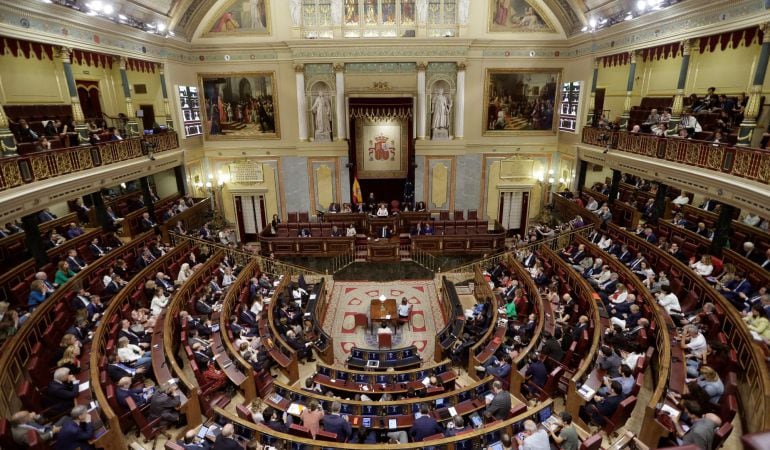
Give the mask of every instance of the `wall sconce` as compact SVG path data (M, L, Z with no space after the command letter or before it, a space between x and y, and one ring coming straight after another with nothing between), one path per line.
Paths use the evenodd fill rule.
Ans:
M555 181L556 180L552 177L549 177L548 182L548 183L552 185Z

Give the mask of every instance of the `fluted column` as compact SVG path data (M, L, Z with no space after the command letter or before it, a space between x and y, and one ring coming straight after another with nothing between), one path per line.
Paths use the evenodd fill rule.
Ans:
M630 64L629 73L627 81L627 87L626 96L624 101L624 105L623 112L621 116L621 128L626 128L630 119L631 101L632 94L635 77L636 65L636 53L632 51L630 54Z
M601 111L597 112L595 109L595 94L597 87L599 67L599 58L594 58L594 65L590 91L589 107L588 112L586 119L586 124L595 125L598 121L598 119L601 115Z
M744 147L752 145L752 140L757 124L757 116L759 111L761 95L770 57L770 24L764 24L762 27L764 34L759 58L755 72L752 85L749 91L749 97L748 102L744 110L744 117L739 129L737 145ZM757 141L755 145L760 144Z
M426 135L426 63L418 63L417 66L417 113L417 139L424 140Z
M305 92L304 65L299 64L294 67L295 71L298 119L298 137L300 141L309 141L308 133L307 102Z
M454 105L455 105L454 128L454 139L463 139L464 135L464 99L465 81L466 67L465 63L457 63L456 89L455 100Z
M166 118L165 121L166 127L173 130L173 119L171 113L169 102L164 69L164 64L159 64L159 70L160 82L162 94L164 105L164 110Z
M59 51L59 56L62 62L67 86L71 101L72 111L72 117L75 124L75 130L79 135L80 140L88 141L88 135L87 128L84 124L84 114L80 103L75 80L71 64L71 48L61 47Z
M344 64L335 64L334 66L336 86L336 115L337 127L336 140L343 140L347 138L346 129L345 98L344 68Z
M693 40L687 40L682 43L683 50L683 54L677 86L677 87L672 106L672 117L669 126L670 128L676 125L680 122L683 108L683 101L687 78L689 71L690 56L693 46Z
M121 57L119 61L120 73L121 81L125 98L127 120L125 132L127 136L139 135L139 127L136 118L136 114L131 96L130 86L128 80L126 66L127 68L127 58Z

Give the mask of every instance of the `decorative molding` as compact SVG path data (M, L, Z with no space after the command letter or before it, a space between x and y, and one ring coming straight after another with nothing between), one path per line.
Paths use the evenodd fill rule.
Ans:
M388 57L410 58L423 57L457 57L466 55L467 51L467 47L432 47L423 45L413 47L402 45L395 45L387 47L373 47L369 46L356 48L352 47L346 48L302 48L292 49L292 58L299 59L357 58Z
M407 73L412 73L416 72L416 67L415 63L407 62L374 62L370 63L347 63L345 66L345 74L353 74L358 73L365 74L380 73L378 74Z

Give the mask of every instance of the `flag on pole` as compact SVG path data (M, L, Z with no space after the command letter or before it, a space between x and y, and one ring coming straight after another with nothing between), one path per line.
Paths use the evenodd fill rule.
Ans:
M363 202L363 198L360 185L357 176L355 176L354 181L352 188L353 203L357 204L362 204Z

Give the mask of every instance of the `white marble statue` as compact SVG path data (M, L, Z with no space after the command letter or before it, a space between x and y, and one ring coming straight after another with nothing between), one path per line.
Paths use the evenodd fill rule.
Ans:
M290 4L289 4L292 23L293 26L300 26L301 22L302 0L290 0Z
M416 17L417 23L422 24L426 23L427 19L428 7L428 0L416 0Z
M458 0L458 23L461 25L468 25L470 0Z
M337 26L342 25L342 21L344 12L343 0L331 0L331 15L332 25Z
M452 107L452 102L448 95L444 94L443 88L438 88L435 94L433 95L431 107L432 119L431 130L448 129L449 125L450 112Z
M327 133L331 132L331 103L325 91L320 91L314 101L311 110L314 115L315 132Z

